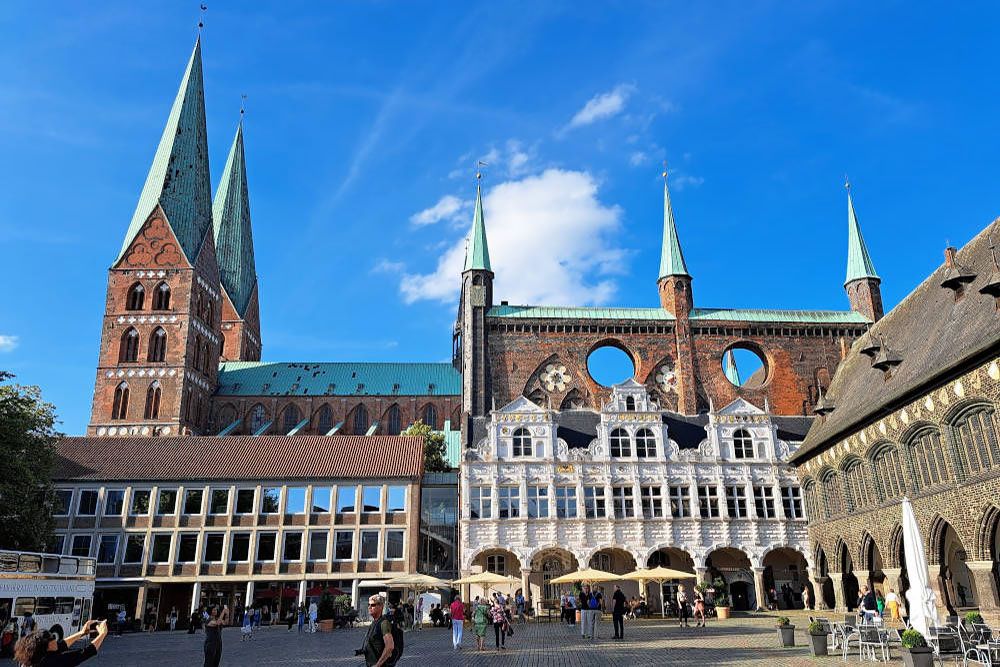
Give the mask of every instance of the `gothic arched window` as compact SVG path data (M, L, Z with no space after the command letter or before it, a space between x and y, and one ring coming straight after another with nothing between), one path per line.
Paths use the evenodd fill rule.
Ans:
M975 475L997 466L997 434L993 408L986 405L977 405L964 411L950 424L954 430L954 439L967 470L968 475Z
M170 307L170 289L166 282L160 282L155 289L154 287L153 298L153 310L168 310Z
M643 427L637 431L635 435L636 443L636 455L641 458L646 458L655 457L657 453L656 440L652 431Z
M625 407L626 411L636 411L636 402L634 396L627 396L625 399Z
M433 404L429 404L423 409L422 419L423 423L436 430L438 427L438 421L436 408Z
M204 320L207 324L211 325L213 324L214 310L213 304L208 296L206 297L205 312L205 316Z
M288 405L283 413L282 428L282 433L287 434L300 422L300 414L298 408L294 405Z
M137 361L139 348L139 334L134 328L130 327L122 334L120 345L119 363L131 363Z
M871 496L865 467L860 459L855 459L847 464L844 468L844 474L851 501L852 508L856 510L866 507L871 503Z
M926 488L944 482L950 481L951 477L942 445L939 432L932 428L927 428L912 436L909 442L909 446L921 488Z
M249 416L249 432L252 436L262 429L266 422L266 412L264 406L260 404L256 404L251 410Z
M323 404L317 412L317 433L326 435L333 427L333 412L331 408L328 404Z
M744 429L739 429L733 433L734 458L754 458L753 440L749 432Z
M161 395L161 387L159 381L153 381L150 385L147 391L144 414L144 419L158 419Z
M631 442L628 433L623 429L614 429L610 435L610 456L615 457L631 457Z
M354 412L353 421L353 433L357 435L365 435L369 426L369 417L368 412L364 405L358 405Z
M144 303L144 287L138 282L131 286L127 294L126 303L126 310L133 311L142 310Z
M401 417L399 405L393 404L389 409L387 415L386 433L390 435L398 435L401 431Z
M900 497L904 494L907 488L899 451L895 445L887 444L877 451L872 458L874 476L881 486L882 501Z
M205 375L209 375L209 371L211 363L211 348L207 342L203 344L202 357L202 371Z
M533 452L531 436L528 430L524 428L518 428L513 435L511 456L531 456Z
M114 395L113 406L111 418L114 420L123 420L127 417L129 398L129 387L127 383L123 381L116 387Z
M830 471L822 478L825 503L825 516L828 518L842 514L845 510L842 482L836 472Z
M163 362L165 359L167 336L165 331L161 327L157 327L151 335L149 342L147 360L150 362Z

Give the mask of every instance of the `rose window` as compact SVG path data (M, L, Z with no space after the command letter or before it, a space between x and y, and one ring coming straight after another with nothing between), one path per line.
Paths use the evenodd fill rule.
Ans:
M540 376L540 379L545 389L550 392L555 391L563 391L572 380L564 365L548 364Z
M676 373L668 366L662 366L659 370L655 377L656 383L666 392L676 392L677 388L678 380Z

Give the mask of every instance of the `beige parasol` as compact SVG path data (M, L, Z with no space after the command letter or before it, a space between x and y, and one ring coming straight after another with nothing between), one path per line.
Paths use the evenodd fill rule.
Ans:
M388 588L408 588L416 590L429 590L450 588L450 582L432 576L414 573L400 576L385 581L384 585Z
M585 582L583 583L605 582L618 580L622 578L621 576L608 572L591 568L575 571L552 579L550 583L557 584Z
M501 575L486 571L452 581L453 585L469 584L470 585L478 585L483 588L484 592L488 597L489 588L498 586L511 585L518 581L513 577Z
M646 582L651 581L661 585L664 581L679 579L697 579L697 574L667 568L660 566L653 568L640 568L632 572L623 575L621 579L634 580L639 582L640 588L644 589ZM660 594L661 602L661 612L665 617L665 602L661 590Z

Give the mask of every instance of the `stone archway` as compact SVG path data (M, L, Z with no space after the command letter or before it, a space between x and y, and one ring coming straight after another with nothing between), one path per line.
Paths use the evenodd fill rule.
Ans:
M979 598L972 575L966 563L968 556L961 538L949 522L939 516L932 524L931 531L932 551L935 557L937 568L932 566L931 573L936 579L939 601L947 610L949 614L956 614L962 609L974 606Z
M862 537L860 554L862 568L867 571L867 575L865 584L874 589L881 591L884 596L887 591L886 579L884 571L884 563L877 545L874 539L869 533L865 532Z
M606 571L621 575L637 570L636 560L632 553L620 547L606 547L597 550L591 556L588 562L588 567ZM626 597L639 596L638 582L630 581L616 582L620 586ZM597 585L598 590L603 590L606 599L610 599L613 589L614 583Z
M849 549L844 541L839 541L837 549L837 555L841 576L841 593L843 597L843 607L847 610L853 610L857 608L858 604L858 594L860 589L858 580L854 572L854 562Z
M576 556L566 549L559 547L549 547L538 550L530 558L530 572L527 578L529 591L525 593L534 601L535 608L542 607L558 608L560 595L564 592L572 592L572 586L553 585L549 582L556 577L578 570L578 562Z
M492 572L499 575L512 577L520 581L522 565L519 557L512 551L499 547L494 547L481 550L471 561L472 571ZM474 599L479 595L486 593L480 586L471 586L465 597L469 599ZM517 582L511 585L503 587L503 591L512 593L518 586Z
M738 548L730 547L720 547L708 553L705 562L710 578L713 582L720 577L728 587L732 609L736 611L748 611L756 608L758 599L763 599L757 591L758 586L755 582L751 563L747 554Z
M836 598L834 588L834 582L830 576L829 565L825 552L821 546L817 546L816 553L816 563L818 578L821 583L820 590L815 591L814 603L817 608L822 609L834 609L836 605Z
M694 558L685 550L675 547L661 547L651 552L647 558L646 567L653 568L660 566L686 572L698 573ZM648 582L645 592L640 590L640 594L648 594L647 601L651 609L657 609L672 608L680 585L685 584L689 595L694 585L701 582L697 580L675 580L663 581L659 586Z
M804 608L802 593L803 586L809 587L812 594L811 598L815 599L815 594L807 577L808 564L803 554L793 548L783 547L770 550L765 555L761 562L764 567L763 580L765 591L761 592L765 599L769 597L775 601L778 609L799 609Z

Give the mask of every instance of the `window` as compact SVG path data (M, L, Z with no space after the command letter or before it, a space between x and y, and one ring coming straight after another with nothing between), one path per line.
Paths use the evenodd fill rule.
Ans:
M231 537L230 562L245 562L249 560L250 533L233 533Z
M224 514L228 513L229 497L229 489L212 489L210 499L210 514Z
M125 309L131 311L142 310L143 308L145 295L143 286L139 283L135 283L130 288L127 294Z
M519 487L515 486L501 486L497 488L498 494L498 501L499 519L505 519L518 518L520 515L520 508Z
M369 424L369 419L368 412L364 405L358 405L354 412L353 419L353 433L357 435L363 435L367 432Z
M203 510L203 490L199 489L192 489L185 492L184 514L201 514Z
M257 537L257 561L269 562L275 560L276 542L276 533L259 533Z
M220 562L223 560L224 548L224 534L220 533L210 533L205 536L205 544L204 561L209 563L214 562Z
M90 557L91 543L92 539L91 535L76 535L72 538L70 555L80 557Z
M823 491L825 498L825 512L827 518L841 514L845 511L843 493L843 489L840 478L835 472L829 471L823 478Z
M859 459L855 459L848 463L843 473L848 489L850 495L851 507L854 509L860 509L870 504L871 500L871 495L867 477L867 469Z
M261 503L261 514L273 514L278 513L280 506L280 488L274 487L262 488Z
M302 557L302 546L303 536L301 532L284 532L283 561L299 561Z
M746 489L741 486L725 486L727 508L728 514L731 518L747 518L748 514L747 510L746 495Z
M151 491L147 489L136 490L135 488L132 493L132 500L130 513L134 515L148 515L150 511Z
M720 515L718 501L718 489L714 486L698 486L700 518L718 518Z
M57 489L55 492L55 501L53 509L53 514L57 516L64 516L70 513L73 493L71 489Z
M123 564L132 563L142 563L144 555L145 535L141 534L128 534L126 537L125 550L123 558Z
M167 339L167 334L161 327L157 327L152 333L149 341L147 358L148 362L162 362L165 360Z
M399 435L401 431L401 417L399 405L393 404L389 409L387 413L387 418L386 433L390 435Z
M686 518L692 516L691 507L690 488L686 486L669 486L671 514L672 518Z
M330 513L331 509L331 489L328 487L318 487L314 486L312 489L311 504L311 513Z
M636 444L636 456L642 458L652 458L657 456L657 451L656 440L653 432L648 429L642 428L637 431L635 436Z
M107 516L121 515L123 510L124 498L125 493L123 489L105 489L105 498L104 515Z
M160 490L159 495L157 509L157 514L162 515L173 514L176 512L177 496L177 490Z
M607 572L611 572L611 555L608 553L596 553L591 557L590 566L591 568Z
M641 501L643 514L645 518L659 518L663 517L662 487L659 485L652 486L641 486Z
M556 502L557 518L564 519L575 519L577 516L577 491L576 487L570 486L559 486L555 488L556 498Z
M374 560L378 558L378 551L379 531L374 531L365 530L361 532L361 547L360 560Z
M286 494L286 503L285 514L301 514L305 513L306 503L305 499L306 493L305 487L287 487Z
M153 295L153 310L168 310L170 306L170 288L165 282L161 282L154 290Z
M84 489L80 491L77 510L77 514L81 516L92 516L96 515L97 507L98 491L95 489Z
M734 454L736 459L750 458L754 457L753 441L751 436L745 429L739 429L733 434Z
M188 563L195 562L197 558L198 548L198 533L180 533L177 551L177 562L182 563Z
M66 535L62 534L53 534L47 545L47 553L58 554L62 554L65 547Z
M116 533L111 535L102 535L98 546L97 559L97 563L107 564L111 564L115 563L117 556L117 550L119 537Z
M907 487L905 481L898 448L893 445L886 445L873 456L872 463L875 479L880 486L882 499L886 500L901 497L905 492Z
M337 513L354 513L356 509L357 486L349 485L351 486L339 486L337 496Z
M406 512L406 493L407 487L397 485L387 486L387 511L391 513Z
M161 397L161 384L157 381L153 381L147 389L145 406L144 411L144 419L158 419Z
M169 561L172 541L172 535L168 533L158 533L153 535L152 545L150 559L150 563L165 563Z
M602 486L586 486L584 489L585 513L586 518L590 519L595 518L603 518L607 517L606 508L605 488Z
M263 429L266 424L266 412L263 405L257 404L251 409L249 417L249 433L253 435L257 434Z
M773 488L765 486L754 486L753 491L756 516L761 519L771 519L776 518L775 504L773 494Z
M985 406L977 406L962 413L953 424L954 439L961 457L965 463L969 475L975 475L992 468L996 459L996 453L992 444L997 441L996 430L992 408Z
M317 412L317 432L320 434L327 434L333 427L333 412L331 408L328 404L323 404Z
M632 486L617 486L612 488L612 493L614 512L615 518L635 518L635 512Z
M363 486L362 501L363 512L368 513L376 513L381 511L381 486Z
M625 407L626 411L636 411L636 404L634 396L627 396L625 400Z
M547 486L530 486L527 488L528 518L548 518L549 514L549 499Z
M423 423L436 430L438 427L438 421L437 412L435 406L429 403L424 409L422 415L422 419Z
M328 537L329 533L326 531L314 531L309 534L309 561L323 561L327 560L327 553Z
M473 519L488 519L492 518L491 500L490 487L474 486L470 488L470 517Z
M782 502L786 519L801 519L805 518L803 511L801 489L796 486L786 486L781 488Z
M610 456L615 457L631 457L631 443L627 432L623 429L614 429L610 435Z
M506 575L506 559L504 555L498 554L487 555L486 566L486 571L495 574Z
M114 395L111 420L123 420L127 417L129 398L129 388L127 382L122 381L116 388Z
M533 455L531 435L526 428L518 428L514 433L512 439L512 449L511 453L512 457L528 457Z
M913 459L921 487L924 488L951 480L939 434L936 430L927 429L919 433L911 439L910 444Z
M238 514L251 514L254 512L255 502L255 489L250 488L248 489L238 489L237 491L235 513Z
M119 359L119 363L132 363L137 362L140 338L139 334L134 328L130 327L123 332L120 340Z
M385 559L390 560L401 560L404 556L404 530L387 530L385 538Z
M354 533L351 531L336 531L335 535L334 556L335 560L351 560L353 557L353 537Z
M282 424L282 433L287 434L291 432L298 424L300 421L300 414L298 408L294 405L289 405L284 409Z

